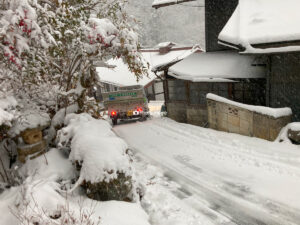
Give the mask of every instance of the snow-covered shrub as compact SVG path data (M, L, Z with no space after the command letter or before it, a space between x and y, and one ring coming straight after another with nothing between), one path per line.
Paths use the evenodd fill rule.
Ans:
M300 123L298 122L292 122L294 123L290 123L283 128L282 129L279 134L276 140L274 141L279 142L283 142L296 144L300 144Z
M118 200L122 200L127 199L132 191L132 169L130 163L129 157L126 152L128 146L123 140L117 137L111 130L111 126L106 120L97 120L86 114L69 114L66 118L65 123L67 126L58 132L58 146L65 146L70 143L71 152L69 158L80 170L80 176L73 189L80 185L86 188L88 197L100 200L109 200L113 199Z

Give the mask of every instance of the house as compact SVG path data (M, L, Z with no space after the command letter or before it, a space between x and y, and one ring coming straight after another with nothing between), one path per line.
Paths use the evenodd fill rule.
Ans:
M237 50L233 50L229 47L218 44L218 36L230 17L238 3L238 0L205 0L205 20L206 48L206 52L197 52L179 61L165 70L165 82L164 86L166 107L168 112L168 116L174 120L202 126L206 126L208 122L206 102L206 94L211 92L233 100L248 104L265 105L265 82L266 84L264 58L253 56L241 56ZM163 69L157 68L158 72Z
M218 36L219 44L236 49L242 54L265 57L266 59L267 71L266 75L267 79L266 90L266 105L272 107L290 107L293 112L293 121L300 121L300 28L300 16L299 12L300 2L297 0L274 0L270 1L262 0L240 0L236 8L228 20Z
M107 62L110 67L98 67L96 69L103 87L101 91L104 92L118 90L119 87L135 85L143 85L145 90L148 100L164 100L164 96L162 79L160 79L160 74L152 71L157 69L166 68L172 65L195 51L192 47L186 47L178 46L174 43L168 42L164 42L166 43L161 43L153 49L144 49L140 50L146 62L149 63L148 76L144 76L138 80L134 74L129 70L127 65L120 59L112 59Z
M206 96L209 92L231 99L248 104L252 104L263 105L265 101L264 95L265 85L265 67L256 64L255 57L251 56L241 56L232 51L218 51L216 52L196 52L177 63L169 68L165 81L165 86L166 96L165 101L169 117L179 122L184 122L205 127L208 123Z

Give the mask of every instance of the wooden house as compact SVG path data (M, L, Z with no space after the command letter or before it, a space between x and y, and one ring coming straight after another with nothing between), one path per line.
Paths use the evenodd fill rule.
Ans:
M205 0L205 21L206 51L195 53L185 58L168 68L158 68L159 71L164 69L165 81L164 88L166 105L169 117L177 121L189 123L202 126L206 126L208 121L207 115L206 96L207 93L214 93L233 100L248 104L265 105L265 85L266 81L265 74L265 65L263 57L249 56L241 56L237 50L232 50L230 47L218 44L218 35L225 25L238 4L238 0Z
M267 71L266 76L267 80L266 89L266 105L272 107L290 107L293 112L293 120L300 121L300 29L299 25L300 21L300 16L299 12L300 2L297 0L274 0L270 1L260 0L241 0L238 5L228 20L218 36L219 44L235 49L241 53L254 56L262 56L266 58Z
M221 51L219 52L197 52L187 57L169 68L164 85L166 94L165 101L169 117L179 122L183 122L206 127L208 122L206 96L209 92L237 101L249 104L263 105L265 101L264 95L265 85L265 67L256 64L256 59L252 56L241 56L231 51Z

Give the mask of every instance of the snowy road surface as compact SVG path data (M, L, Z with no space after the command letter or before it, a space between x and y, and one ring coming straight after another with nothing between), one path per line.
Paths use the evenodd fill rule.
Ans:
M116 133L125 140L138 157L149 162L162 170L167 178L181 186L172 193L180 200L178 204L183 204L199 214L198 223L192 222L187 222L188 225L201 224L252 225L300 225L300 147L287 144L280 144L234 134L225 133L186 124L178 123L167 118L156 118L143 122L121 124L113 128Z

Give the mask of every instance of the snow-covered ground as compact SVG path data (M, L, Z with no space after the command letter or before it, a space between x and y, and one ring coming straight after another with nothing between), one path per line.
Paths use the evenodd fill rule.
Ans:
M121 124L112 129L125 140L133 151L136 159L134 161L138 178L144 185L145 189L142 204L150 217L151 225L167 225L172 224L189 225L208 224L271 225L284 225L299 224L300 218L300 147L294 145L267 141L213 130L176 122L167 118L154 117L150 121Z

